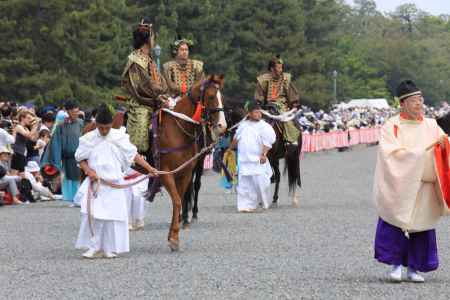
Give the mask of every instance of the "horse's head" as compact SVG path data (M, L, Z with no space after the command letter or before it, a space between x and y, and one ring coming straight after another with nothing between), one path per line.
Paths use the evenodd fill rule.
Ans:
M220 135L224 133L227 128L227 123L225 118L223 102L221 91L224 85L224 75L210 75L207 79L199 83L198 89L193 89L193 94L198 93L198 95L192 95L194 98L199 99L200 103L203 107L202 118L210 127L212 129L211 133L211 137L214 141L217 140Z

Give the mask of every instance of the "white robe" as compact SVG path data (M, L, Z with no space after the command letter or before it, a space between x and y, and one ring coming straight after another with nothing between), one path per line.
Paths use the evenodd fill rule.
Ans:
M97 196L91 199L91 212L93 220L94 237L91 236L88 224L88 211L87 204L90 179L86 178L80 187L75 198L81 204L82 222L76 246L78 248L95 248L98 250L120 253L129 251L128 216L127 197L125 189L117 189L101 184L97 191ZM79 162L87 160L89 167L95 170L99 178L118 184L123 184L125 171L129 169L137 154L137 149L130 141L128 135L116 129L111 129L110 133L105 137L101 136L98 130L90 132L80 138L79 146L75 154L75 158Z
M138 184L132 186L126 190L127 195L128 215L130 225L134 226L134 224L143 222L145 217L145 199L144 195L147 190L148 186L148 178ZM127 172L127 175L133 174L135 171L131 169Z
M270 149L277 138L273 129L268 123L263 120L257 122L246 120L238 127L235 138L238 142L238 170L237 201L238 211L242 210L255 209L261 202L266 209L270 204L269 196L270 186L270 178L272 175L272 170L268 161L262 165L260 161L264 145Z

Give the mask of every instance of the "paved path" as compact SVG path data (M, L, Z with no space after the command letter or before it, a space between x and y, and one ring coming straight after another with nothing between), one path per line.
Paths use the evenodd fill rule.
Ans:
M0 299L235 299L448 299L450 291L449 219L443 219L438 228L441 269L426 275L427 283L420 285L407 283L391 284L384 281L386 267L373 261L373 238L377 218L370 199L376 148L361 147L349 152L341 153L331 152L307 155L303 162L303 176L304 186L299 209L292 208L286 195L286 183L284 183L280 207L261 214L238 214L235 210L235 196L226 194L218 187L216 174L205 176L200 205L200 221L181 234L182 251L172 254L166 244L166 239L171 208L166 197L157 198L147 211L145 231L130 234L132 252L114 260L85 261L80 258L81 251L73 248L79 225L79 211L59 202L42 203L26 206L0 208Z

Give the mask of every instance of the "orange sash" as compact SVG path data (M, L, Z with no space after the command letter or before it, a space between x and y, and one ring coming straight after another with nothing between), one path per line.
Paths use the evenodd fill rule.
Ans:
M436 166L438 173L439 180L440 186L445 203L448 209L450 206L450 169L449 165L450 145L447 138L445 140L445 146L443 149L440 144L437 144L434 149L435 158Z

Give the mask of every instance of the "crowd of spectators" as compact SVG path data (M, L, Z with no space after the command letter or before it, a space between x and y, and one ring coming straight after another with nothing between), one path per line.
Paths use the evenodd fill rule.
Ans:
M68 114L61 108L50 106L42 108L38 110L31 105L27 106L20 106L13 102L5 102L0 102L0 112L1 116L0 123L0 206L5 203L14 204L32 203L38 201L55 200L61 198L61 191L59 174L48 178L41 173L40 162L45 149L51 138L53 130L58 123L63 122ZM84 118L84 114L80 113L80 118Z
M344 131L351 128L355 128L355 129L372 127L382 125L391 117L399 112L399 109L395 108L385 108L381 109L364 107L356 108L344 108L334 107L331 111L327 112L321 110L314 112L309 107L302 106L302 111L299 115L297 120L304 132L312 134L320 132L340 131L340 130ZM426 117L434 118L438 118L442 117L450 112L450 106L445 102L438 107L424 106L424 112Z

